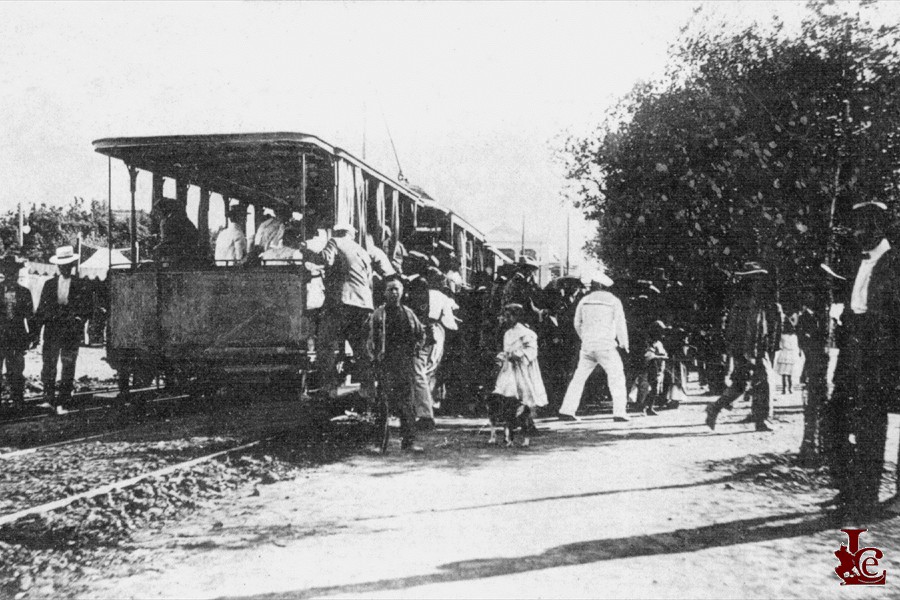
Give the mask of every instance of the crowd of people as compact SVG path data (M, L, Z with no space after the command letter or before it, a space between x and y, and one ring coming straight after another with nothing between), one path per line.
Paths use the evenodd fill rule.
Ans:
M824 264L821 277L845 293L823 315L813 288L795 294L795 304L786 308L778 300L768 268L758 260L733 273L733 300L725 315L717 350L710 331L691 332L665 323L651 300L662 292L654 282L641 280L623 302L610 275L598 269L584 286L578 278L560 277L542 289L534 280L538 265L528 257L462 278L459 261L449 244L435 244L430 252L408 251L396 242L388 254L369 239L359 244L352 224L335 222L329 235L303 241L287 215L272 215L258 227L252 243L245 238L241 223L246 214L234 206L216 242L215 259L229 264L302 262L310 273L306 307L317 332L310 346L325 395L335 398L349 374L359 385L359 395L369 401L382 393L401 419L401 449L420 453L415 432L435 427L435 414L481 416L491 397L522 406L529 433L536 433L533 417L552 416L573 421L584 397L611 399L613 421L629 421L629 407L651 417L662 407L676 406L691 372L713 390L720 380L725 386L719 398L706 407L706 426L715 429L721 412L743 396L752 401L748 422L761 432L773 430L772 379L780 378L782 395L793 393L798 373L825 399L821 439L839 494L835 501L839 513L860 518L881 510L878 493L884 462L889 412L900 409L896 392L900 374L900 259L887 240L890 222L888 207L879 201L854 205L854 235L864 253L854 273L843 277ZM45 284L35 311L29 292L15 281L23 262L12 255L0 260L0 347L9 385L8 404L22 404L24 352L43 338L41 377L46 401L61 414L71 400L76 358L90 304L72 270L79 257L66 245L50 259L60 272ZM162 237L157 251L171 260L183 260L197 245L176 211L163 210ZM830 336L832 349L822 343L829 321L838 334ZM58 361L62 364L60 382L56 381Z

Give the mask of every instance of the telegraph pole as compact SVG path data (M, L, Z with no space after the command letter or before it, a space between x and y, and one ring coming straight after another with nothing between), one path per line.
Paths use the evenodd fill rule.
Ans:
M24 245L24 217L21 202L18 205L18 243L20 252Z

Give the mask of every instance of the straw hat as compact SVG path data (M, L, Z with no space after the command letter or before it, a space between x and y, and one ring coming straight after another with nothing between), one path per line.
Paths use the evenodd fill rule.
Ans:
M80 259L79 255L75 254L73 246L68 245L64 246L58 247L54 256L49 259L50 264L62 265L76 262Z

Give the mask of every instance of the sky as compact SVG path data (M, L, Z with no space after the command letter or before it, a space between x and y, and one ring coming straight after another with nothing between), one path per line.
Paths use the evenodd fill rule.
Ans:
M218 2L0 3L0 211L12 209L18 203L64 203L74 197L107 198L106 158L92 151L91 141L104 137L278 131L308 132L361 157L378 169L394 176L398 171L387 133L391 132L405 177L485 231L503 223L519 229L524 214L527 229L541 232L557 249L565 247L566 215L571 215L573 253L591 234L592 226L564 201L564 172L554 157L568 132L585 133L637 82L661 75L668 47L692 15L697 2L599 2ZM776 12L795 16L803 3L731 1L710 8L734 20L762 18ZM128 178L121 163L114 165L113 206L128 207ZM149 206L149 191L139 200Z

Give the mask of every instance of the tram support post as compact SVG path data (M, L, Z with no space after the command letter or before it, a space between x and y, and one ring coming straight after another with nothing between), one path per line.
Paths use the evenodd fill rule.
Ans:
M137 233L136 210L136 186L138 169L131 165L127 165L130 181L131 214L130 215L130 245L132 261L132 266L137 266Z
M308 172L307 158L306 153L301 153L301 176L300 199L300 208L301 212L300 229L301 240L305 242L307 238L306 234L307 214L306 216L307 198Z
M209 244L209 239L210 235L208 221L209 223L209 204L210 194L209 189L201 188L200 191L197 220L198 229L205 248L207 248Z

